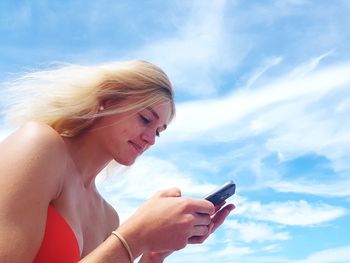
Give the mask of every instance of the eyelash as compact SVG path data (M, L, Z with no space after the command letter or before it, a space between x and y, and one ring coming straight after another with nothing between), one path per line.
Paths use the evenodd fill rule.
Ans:
M142 115L140 115L141 120L143 124L148 125L151 123L151 120L150 120ZM156 134L157 135L155 136L160 137L160 133L157 129Z
M151 121L147 118L142 115L140 115L141 121L142 119L143 124L146 124L147 125L151 123Z

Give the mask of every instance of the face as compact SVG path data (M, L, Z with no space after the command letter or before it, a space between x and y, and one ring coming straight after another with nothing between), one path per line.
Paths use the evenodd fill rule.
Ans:
M151 146L155 143L156 137L160 136L161 132L165 130L170 119L171 113L171 106L170 102L163 102L147 108L120 114L114 114L102 117L94 128L97 132L99 143L103 152L119 163L125 165L130 165L134 163L135 159Z

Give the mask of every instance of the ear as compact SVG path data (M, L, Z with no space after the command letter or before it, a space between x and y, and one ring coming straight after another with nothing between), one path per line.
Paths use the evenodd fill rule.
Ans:
M107 109L105 108L109 108L116 105L117 104L119 100L117 99L105 99L101 101L100 104L100 108Z

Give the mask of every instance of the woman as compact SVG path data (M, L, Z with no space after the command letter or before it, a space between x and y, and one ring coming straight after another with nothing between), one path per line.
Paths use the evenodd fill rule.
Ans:
M166 256L190 243L202 243L225 219L234 207L230 204L223 208L214 206L206 200L185 198L181 196L180 190L176 188L165 190L156 194L121 225L117 213L99 194L95 185L95 176L113 160L122 165L130 165L146 150L155 143L155 137L165 130L175 113L174 100L171 84L164 72L157 67L145 61L130 61L92 67L66 66L60 69L33 73L16 81L12 86L21 91L9 113L12 118L19 117L23 125L1 143L0 160L0 175L2 184L0 194L0 256L1 262L100 262L133 262L134 258L142 255L140 262L162 262Z

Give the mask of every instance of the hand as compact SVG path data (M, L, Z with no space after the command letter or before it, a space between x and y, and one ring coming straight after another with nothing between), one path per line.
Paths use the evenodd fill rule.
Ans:
M207 235L199 236L192 236L189 240L188 244L198 244L202 243L222 224L230 213L235 207L233 204L229 204L225 206L225 202L224 202L216 206L215 207L215 213L212 217L211 220L212 220L209 226L208 234Z
M163 263L165 258L174 252L175 251L170 250L169 251L159 252L147 252L143 254L139 262L140 263Z
M119 227L117 231L121 233L128 241L135 255L151 251L171 251L178 250L186 246L192 236L201 237L209 235L209 227L213 220L211 217L215 212L215 208L209 201L202 199L197 199L183 198L179 189L173 188L168 190L159 192L138 209L135 214Z
M216 206L215 207L215 214L216 215L212 216L212 221L208 227L208 234L204 236L194 236L190 238L189 239L189 243L196 244L203 243L209 236L211 234L223 223L229 214L235 207L232 203L224 207L225 203L225 202L224 202ZM139 262L140 263L163 263L165 258L174 252L174 251L170 250L169 251L157 252L152 252L144 253Z

